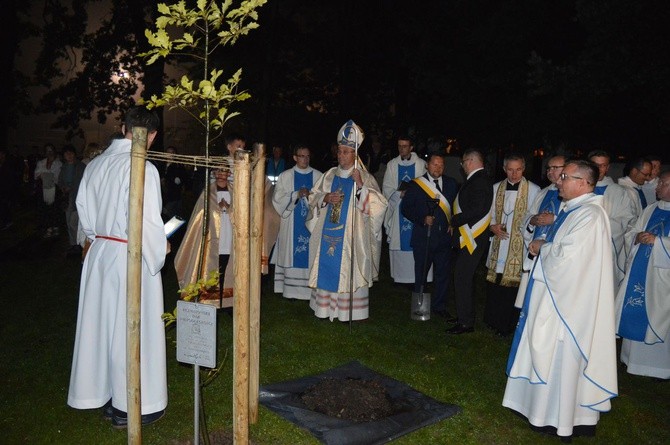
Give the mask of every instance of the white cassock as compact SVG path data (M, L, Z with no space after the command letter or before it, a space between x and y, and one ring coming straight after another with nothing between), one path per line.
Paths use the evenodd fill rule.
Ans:
M618 179L617 183L623 187L626 187L629 191L631 195L631 199L635 205L635 209L636 217L639 217L642 213L643 208L649 203L646 203L646 197L644 193L643 188L635 183L630 177L626 176ZM642 202L642 197L645 197L645 203Z
M295 254L304 253L309 260L309 232L305 235L294 236L297 232L295 224L295 218L301 219L304 223L309 213L309 202L307 197L299 198L299 188L296 188L295 172L305 176L305 180L310 179L308 175L311 173L311 180L308 189L322 176L321 172L310 167L302 170L296 166L281 173L275 185L272 201L273 206L281 218L278 237L271 261L275 265L274 292L283 294L283 297L304 300L310 300L311 290L309 286L309 267L308 263L303 267L295 267L294 260Z
M131 141L127 139L114 140L107 150L87 164L76 200L82 231L92 243L83 263L72 369L67 405L80 409L100 408L111 398L114 407L127 412L126 369L126 312L127 254L128 216ZM160 271L164 264L167 244L161 214L162 201L159 176L155 167L147 161L145 171L142 241L141 302L141 414L149 414L165 409L167 405L166 355L165 330L161 316L163 312L163 290Z
M626 235L627 245L633 245L626 270L626 276L619 291L615 304L617 332L622 335L619 330L625 305L643 306L648 320L648 325L645 330L643 341L637 341L626 338L622 338L621 361L627 365L627 371L632 374L654 377L664 379L670 379L670 239L668 232L670 231L669 216L665 214L665 221L659 224L655 223L655 227L649 227L649 221L657 208L670 213L670 202L659 201L647 207L635 225ZM657 235L654 245L642 252L648 260L645 275L636 278L642 282L630 282L636 279L632 267L641 246L634 243L636 234L643 231L651 231ZM640 299L640 291L644 297ZM663 234L657 233L664 230Z
M508 377L503 404L525 416L533 426L555 426L558 436L571 436L575 425L596 425L600 413L611 410L610 399L617 395L616 352L614 329L614 308L611 260L611 238L608 219L601 205L602 197L587 193L566 203L565 211L567 215L560 225L560 216L555 223L553 240L543 245L535 263L507 366Z
M626 233L635 222L639 214L638 209L632 195L634 192L624 187L614 183L610 177L605 177L597 183L594 192L603 196L603 206L609 217L610 225L612 234L613 254L614 284L614 288L615 296L618 291L620 284L624 277L627 254L627 248L624 237Z
M349 321L350 292L353 288L352 320L366 319L369 315L369 289L378 278L383 219L387 204L374 177L365 171L361 171L363 185L357 197L351 195L356 186L350 177L353 169L345 170L335 167L327 171L313 187L309 198L310 210L307 226L311 233L310 244L310 275L309 286L313 288L310 305L318 318L338 319L342 321ZM342 215L338 223L332 223L330 219L334 206L324 203L325 194L342 189L346 197L341 207ZM355 207L345 204L355 199ZM352 193L345 192L348 186ZM354 263L352 269L352 254Z
M415 283L413 251L410 246L412 223L407 219L403 217L400 211L401 193L398 188L402 181L407 182L424 174L426 170L426 162L411 151L409 160L402 160L400 156L394 158L386 165L382 190L384 197L388 200L388 205L384 219L384 225L389 245L390 263L390 275L396 283ZM432 281L432 267L427 281Z

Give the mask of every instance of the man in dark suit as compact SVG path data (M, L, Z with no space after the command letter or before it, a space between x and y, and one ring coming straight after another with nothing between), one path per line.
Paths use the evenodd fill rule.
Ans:
M427 172L422 176L411 181L404 192L401 203L401 214L414 224L411 239L411 246L413 250L415 274L414 292L420 292L431 264L433 268L434 284L433 298L431 304L431 310L440 316L451 319L446 309L446 296L451 274L450 265L451 254L452 232L449 222L452 212L451 206L456 196L457 185L454 179L443 174L444 170L444 159L440 153L433 153L428 156ZM430 230L430 238L427 237Z
M451 226L455 232L453 239L455 247L458 251L454 266L454 275L458 278L454 281L458 322L446 332L450 334L460 334L474 332L475 311L473 282L475 271L484 253L488 251L489 239L488 227L491 219L490 213L493 199L492 183L484 169L484 159L482 153L475 149L469 149L464 152L461 164L466 176L466 180L459 191L454 204L454 214L451 220Z

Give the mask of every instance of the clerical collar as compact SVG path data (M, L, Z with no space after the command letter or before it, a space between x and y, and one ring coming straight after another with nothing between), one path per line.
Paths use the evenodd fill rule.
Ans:
M507 182L506 186L506 190L509 191L518 191L519 187L520 181L515 184L511 184L509 181L505 181Z

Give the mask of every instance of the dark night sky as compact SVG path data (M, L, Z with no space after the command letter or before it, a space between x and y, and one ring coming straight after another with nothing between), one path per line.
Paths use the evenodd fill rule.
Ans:
M622 154L665 153L670 125L670 70L667 31L670 7L666 2L618 0L610 1L424 1L415 3L396 1L313 1L286 0L268 3L261 12L261 27L236 48L250 86L259 98L266 98L265 107L269 120L267 134L280 140L291 137L281 131L315 122L295 110L311 99L324 100L330 113L324 120L332 125L351 116L372 131L392 134L411 130L421 137L456 137L465 144L501 149L512 145L521 149L566 147L583 151L598 147ZM274 113L295 118L288 125Z
M252 92L253 99L241 106L242 116L231 125L250 136L287 145L302 141L325 148L343 121L353 117L369 135L376 134L391 142L398 133L411 132L422 142L432 138L457 138L461 145L503 150L511 147L528 152L540 147L550 151L562 148L585 151L601 147L622 155L657 153L667 157L670 125L670 2L651 0L424 0L416 3L397 0L270 0L260 11L260 27L223 52L219 65L230 72L241 66L244 70L242 86Z

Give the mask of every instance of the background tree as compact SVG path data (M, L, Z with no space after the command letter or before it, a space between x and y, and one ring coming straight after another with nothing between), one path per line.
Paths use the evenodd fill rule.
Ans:
M37 59L35 78L39 85L48 90L39 101L38 111L55 113L57 117L54 127L66 129L68 136L83 135L80 125L80 121L95 118L100 123L105 123L110 115L123 111L135 103L133 97L138 92L139 86L143 85L142 95L147 97L162 89L163 66L160 62L150 68L146 68L137 54L150 48L143 34L155 12L155 3L151 0L117 0L110 2L107 9L97 0L72 0L70 6L60 0L49 0L45 5L43 14L42 47ZM100 23L92 23L86 6L97 5L103 17Z

